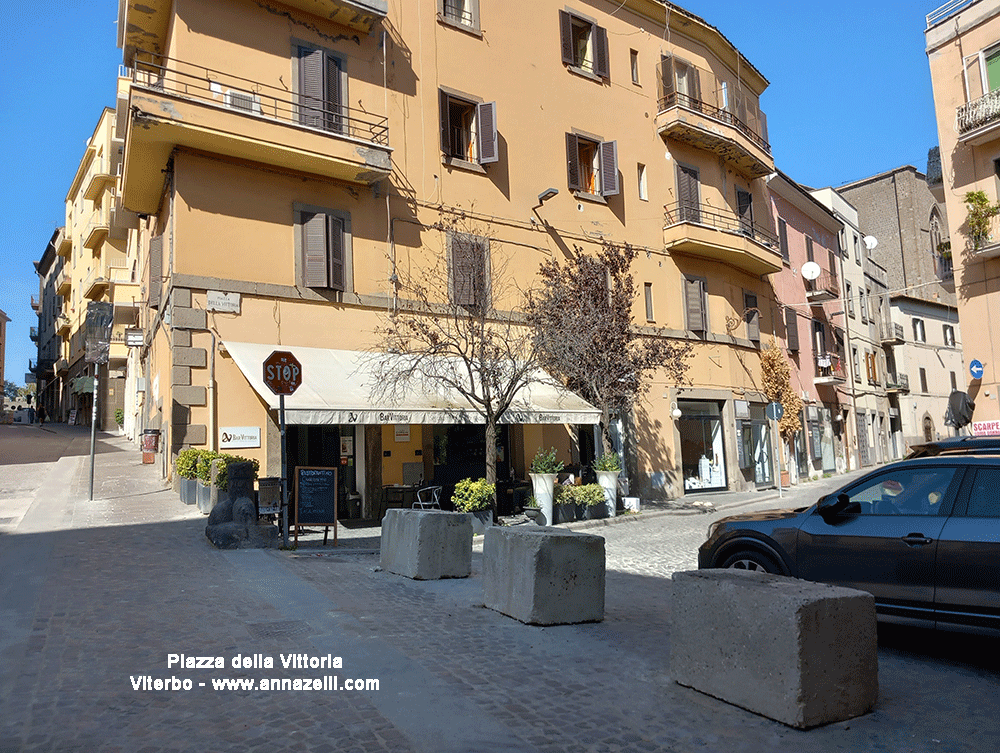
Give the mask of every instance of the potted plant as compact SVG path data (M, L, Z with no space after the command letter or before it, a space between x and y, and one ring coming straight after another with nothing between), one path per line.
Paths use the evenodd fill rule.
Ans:
M117 408L115 411L114 418L119 430L119 434L123 434L123 427L125 415L124 414L124 410L121 408Z
M196 465L197 490L196 499L199 509L204 514L210 514L212 507L212 488L211 484L212 476L212 462L219 457L219 453L209 450L201 450L199 454Z
M533 495L527 499L523 509L524 514L532 521L539 525L538 517L542 514L537 500Z
M457 482L451 501L458 512L467 512L473 514L473 531L474 535L484 534L486 528L493 525L493 512L495 489L495 485L488 483L483 479L472 480L470 477Z
M593 467L599 484L604 491L607 504L607 511L608 517L614 517L616 513L617 491L617 480L621 470L621 464L618 455L612 452L604 454L594 462Z
M603 488L598 484L589 484L578 487L577 496L579 503L584 507L584 517L587 519L597 519L606 517L607 510L605 493Z
M176 470L179 481L179 492L181 501L185 504L190 505L195 504L197 500L197 463L201 450L193 448L188 448L179 452L176 462Z
M533 487L533 493L538 503L541 513L536 521L541 525L552 525L554 521L553 516L553 509L554 487L559 473L565 465L556 458L556 451L554 447L547 452L543 452L540 448L532 461L529 474Z
M570 484L556 486L554 498L554 522L558 524L572 522L576 521L577 513L578 496L577 492L580 487Z

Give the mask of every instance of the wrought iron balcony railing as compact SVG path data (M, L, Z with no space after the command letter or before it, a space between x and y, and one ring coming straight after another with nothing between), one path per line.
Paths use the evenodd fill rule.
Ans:
M824 381L846 381L846 374L843 357L841 353L826 352L816 354L816 379Z
M1000 90L994 90L975 100L957 108L957 126L959 135L963 135L980 127L1000 120Z
M739 215L735 212L704 204L698 204L687 202L676 202L665 206L665 222L667 226L685 222L703 225L722 231L747 237L760 244L774 249L778 249L778 239L770 230L750 219Z
M359 139L388 147L388 118L342 105L333 105L321 100L232 74L169 58L157 57L162 63L149 62L153 57L148 53L137 53L134 67L127 70L135 85L156 91L237 111L243 114L326 131L330 133Z
M889 391L898 391L909 392L909 386L908 375L903 373L889 373L886 377L886 389Z

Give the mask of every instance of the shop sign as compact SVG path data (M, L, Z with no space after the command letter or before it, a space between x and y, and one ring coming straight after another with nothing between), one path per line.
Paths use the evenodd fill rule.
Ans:
M734 400L735 417L738 419L750 419L750 405L749 401L743 400Z
M222 427L220 430L220 447L224 449L253 448L259 448L261 445L261 432L260 427Z
M340 453L341 457L349 457L354 455L354 436L341 436L340 441L340 447L341 445Z
M209 290L206 293L206 310L240 314L241 297L239 293L227 293L219 291Z
M1000 436L1000 421L994 420L992 421L986 421L972 422L972 434L975 436Z
M404 443L409 442L411 437L409 424L395 424L395 441L398 443Z

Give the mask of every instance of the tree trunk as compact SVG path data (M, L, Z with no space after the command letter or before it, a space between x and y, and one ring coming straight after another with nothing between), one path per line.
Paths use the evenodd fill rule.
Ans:
M487 422L485 428L485 478L488 483L495 485L497 480L496 466L497 454L497 426L495 418L487 418ZM496 503L496 494L494 491L494 506Z
M610 432L610 424L611 420L609 410L605 407L601 407L601 413L600 436L600 444L596 449L596 455L598 458L604 455L613 448L613 439Z

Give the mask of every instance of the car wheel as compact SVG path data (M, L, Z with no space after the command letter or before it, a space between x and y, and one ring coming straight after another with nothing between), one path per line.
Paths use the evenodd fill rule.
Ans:
M782 570L771 557L753 550L742 550L727 557L722 564L723 568L755 571L773 574L781 574Z

